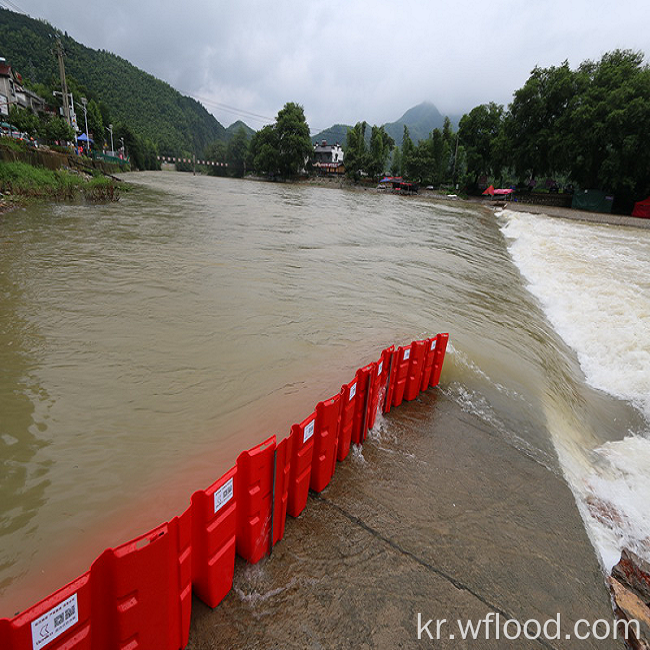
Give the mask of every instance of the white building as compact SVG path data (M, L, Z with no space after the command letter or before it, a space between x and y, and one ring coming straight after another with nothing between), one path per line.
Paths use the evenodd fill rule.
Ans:
M344 156L344 152L339 143L332 145L328 145L325 139L320 144L315 142L314 147L313 166L322 173L329 174L343 174L345 170L343 162Z

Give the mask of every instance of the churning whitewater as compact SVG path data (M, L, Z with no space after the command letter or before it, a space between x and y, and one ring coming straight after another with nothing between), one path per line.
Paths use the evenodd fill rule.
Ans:
M595 388L632 403L650 423L650 237L647 231L569 221L505 210L500 218L511 256L555 329L576 353L587 382ZM549 426L565 475L573 490L594 542L607 569L617 562L623 547L631 548L646 558L650 556L650 521L647 510L650 503L650 426L638 430L620 429L621 438L590 446L568 444L573 437L584 437L555 415L549 415Z

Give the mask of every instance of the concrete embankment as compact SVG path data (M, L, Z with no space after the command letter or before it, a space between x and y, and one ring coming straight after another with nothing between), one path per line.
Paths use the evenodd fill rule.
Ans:
M439 391L429 391L387 416L385 432L366 441L362 451L339 465L331 485L320 496L313 495L301 517L287 522L285 539L275 548L271 557L252 567L238 560L233 590L214 611L194 600L189 649L234 648L517 648L598 649L623 647L622 641L576 638L575 627L578 621L614 620L604 578L570 491L562 477L534 461ZM504 638L504 622L511 619L521 624L537 620L554 638ZM459 625L482 620L492 611L490 628L481 625L477 638L463 640ZM425 512L408 506L419 502L423 490L436 506ZM583 637L588 628L585 622L576 630ZM517 627L511 621L506 631L513 636ZM529 636L535 633L535 623L528 623ZM495 625L497 613L500 629L498 639Z

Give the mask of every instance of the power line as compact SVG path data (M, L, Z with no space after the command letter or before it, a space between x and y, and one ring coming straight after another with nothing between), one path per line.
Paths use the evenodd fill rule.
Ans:
M0 0L2 5L4 5L4 8L18 12L28 16L27 12L26 12L15 4L9 0Z

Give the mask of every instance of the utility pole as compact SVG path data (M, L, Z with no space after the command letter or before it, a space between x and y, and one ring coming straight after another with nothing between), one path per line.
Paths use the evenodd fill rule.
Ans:
M58 59L62 90L64 114L65 119L68 125L72 126L70 111L69 97L68 92L63 57L65 56L65 52L60 40L57 38L54 49L51 51Z

